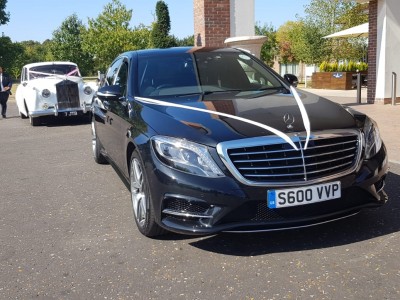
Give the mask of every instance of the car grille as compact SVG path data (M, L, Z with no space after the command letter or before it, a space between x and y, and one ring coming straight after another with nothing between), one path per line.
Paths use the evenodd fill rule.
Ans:
M336 132L334 133L313 135L310 139L306 150L305 147L305 138L301 137L293 137L292 139L300 150L296 150L287 143L277 142L277 138L260 138L244 140L243 145L239 142L229 143L221 143L224 150L220 153L227 166L238 179L247 184L256 184L287 185L317 181L329 177L337 177L352 172L357 164L360 155L361 143L359 132L353 131L349 133Z
M57 95L58 107L59 110L75 108L79 108L80 106L79 93L78 84L75 82L68 80L64 80L56 84L56 91Z

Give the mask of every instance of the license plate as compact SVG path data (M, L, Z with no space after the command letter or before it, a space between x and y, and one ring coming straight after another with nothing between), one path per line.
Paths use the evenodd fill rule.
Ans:
M329 200L336 199L341 197L341 185L340 181L331 182L323 184L308 186L298 188L294 188L273 190L268 190L267 194L268 208L277 208L297 206L310 204Z
M75 111L71 111L71 113L70 111L68 115L71 116L76 116L78 113Z

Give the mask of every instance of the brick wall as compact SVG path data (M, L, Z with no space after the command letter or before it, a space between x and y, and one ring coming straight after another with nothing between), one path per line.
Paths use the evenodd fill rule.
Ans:
M377 24L378 4L378 0L371 0L369 3L369 28L368 51L368 79L367 102L370 103L374 103L376 96L376 78L377 72L376 68L377 54Z
M193 0L194 16L195 46L219 47L224 46L224 42L226 38L230 37L230 0Z

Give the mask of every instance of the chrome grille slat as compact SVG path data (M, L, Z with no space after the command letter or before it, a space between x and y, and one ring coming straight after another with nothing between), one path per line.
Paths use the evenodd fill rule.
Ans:
M351 150L355 151L356 149L356 147L352 147L352 148L341 150L335 151L324 153L319 154L310 156L304 156L305 159L319 156L324 156L334 154L341 153L347 151L351 151Z
M263 170L280 169L286 169L289 167L287 166L280 166L276 167L272 166L270 167L240 167L237 169L242 170ZM290 168L302 168L303 166L303 164L299 165L291 165Z
M232 156L247 155L264 154L280 153L282 151L280 150L277 150L273 151L266 151L250 152L245 152L237 153L233 153ZM290 149L292 150L286 150L286 152L291 152L289 151L296 152L296 150L294 149Z
M298 173L291 173L279 174L267 175L269 174L260 175L248 174L245 176L250 177L261 177L265 178L278 177L284 177L291 176L293 177L302 176L305 174L302 172Z
M287 160L291 160L298 159L296 160L302 159L299 157L286 157L288 158L273 159L269 159L251 160L235 160L232 162L237 163L249 163L266 162L273 162Z
M322 169L318 171L308 171L307 174L311 174L318 173L331 170L340 168L341 167L347 166L348 165L352 163L350 161L349 163L338 165L334 167Z
M248 185L271 185L280 186L298 184L307 184L345 175L355 170L360 159L362 146L362 134L357 130L331 130L327 132L314 132L305 150L305 133L300 136L291 136L292 140L300 150L295 150L287 143L276 137L266 137L252 138L229 142L224 142L217 145L217 150L225 164L238 180Z

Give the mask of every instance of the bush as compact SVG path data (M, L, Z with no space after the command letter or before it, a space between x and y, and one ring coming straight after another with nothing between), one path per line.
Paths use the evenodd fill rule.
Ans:
M320 64L319 68L320 72L356 72L357 70L361 72L362 71L367 71L368 69L368 64L364 62L360 62L348 61L347 63L341 64L339 65L336 61L330 62L324 61Z

